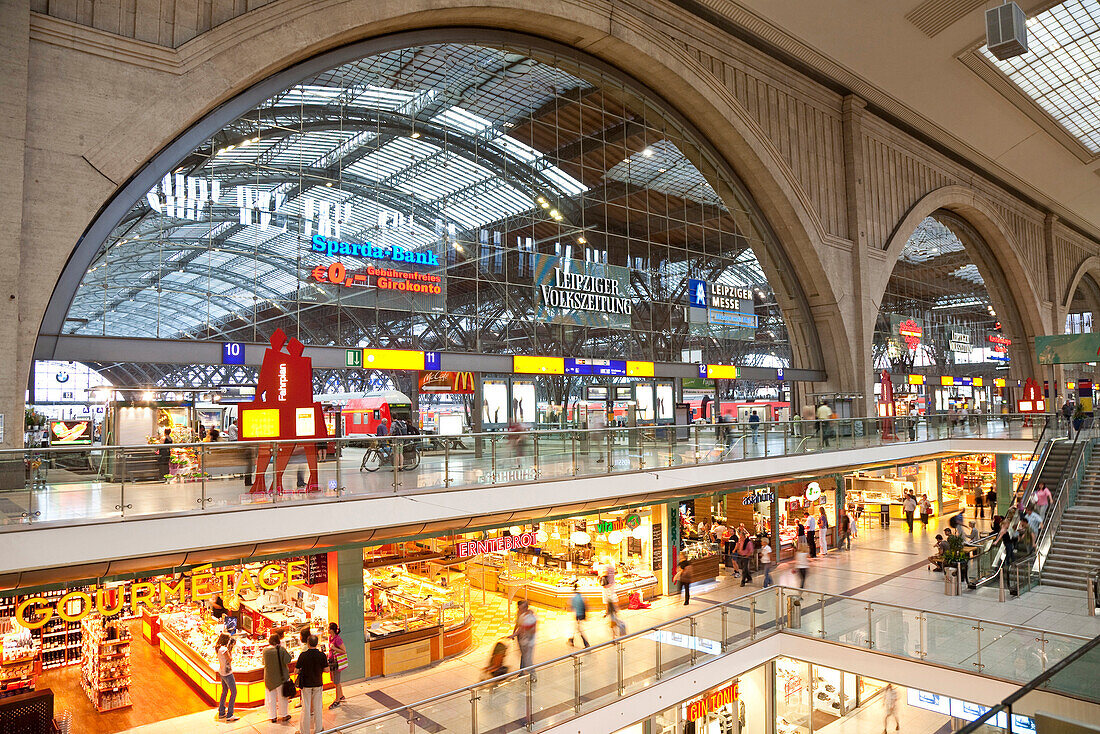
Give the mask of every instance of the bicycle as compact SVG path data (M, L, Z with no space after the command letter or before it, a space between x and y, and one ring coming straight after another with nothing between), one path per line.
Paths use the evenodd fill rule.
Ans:
M374 472L386 465L392 465L392 451L390 447L381 445L376 440L365 450L359 471ZM421 460L421 452L419 447L409 441L403 445L403 462L400 470L405 471L416 469L419 465Z

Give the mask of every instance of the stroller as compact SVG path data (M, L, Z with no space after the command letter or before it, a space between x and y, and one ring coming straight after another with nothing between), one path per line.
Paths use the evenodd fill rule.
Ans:
M504 637L497 640L493 647L489 662L483 670L483 675L482 680L487 680L505 675L509 672L510 668L504 663L508 650L508 638Z

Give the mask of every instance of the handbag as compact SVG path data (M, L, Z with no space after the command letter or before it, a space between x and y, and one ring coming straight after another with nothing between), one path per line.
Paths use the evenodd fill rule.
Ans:
M333 654L332 665L337 671L342 671L348 668L349 665L348 656L346 652L335 651Z
M284 679L281 688L283 695L288 699L292 697L298 692L295 684L291 679L289 667L283 659L282 655L279 653L280 670L283 674ZM280 653L283 651L280 649Z

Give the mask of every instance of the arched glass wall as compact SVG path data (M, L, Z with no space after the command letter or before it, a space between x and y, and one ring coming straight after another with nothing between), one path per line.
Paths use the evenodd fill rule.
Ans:
M262 341L278 326L308 344L395 347L492 353L558 353L566 355L680 361L688 349L707 361L792 367L787 325L757 257L773 263L777 245L739 184L655 102L609 74L532 48L443 43L382 53L328 70L277 94L208 139L141 199L107 240L76 292L63 329L69 334ZM711 310L688 309L694 280L705 282Z
M902 250L883 295L872 345L872 358L876 371L887 370L897 375L920 373L937 379L942 376L992 376L1003 373L1011 361L1013 330L1009 320L1002 321L987 287L986 279L979 270L976 255L981 244L967 224L946 212L938 212L920 223ZM1010 299L1010 294L1001 293L1002 299Z

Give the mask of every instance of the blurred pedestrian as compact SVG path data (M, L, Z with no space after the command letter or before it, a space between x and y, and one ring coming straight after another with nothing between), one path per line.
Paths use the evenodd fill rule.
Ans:
M537 625L537 617L530 608L527 600L519 600L517 607L517 613L514 627L511 638L516 639L520 652L520 668L526 668L533 665L533 657Z

